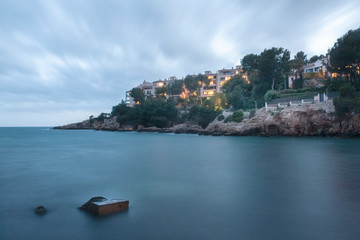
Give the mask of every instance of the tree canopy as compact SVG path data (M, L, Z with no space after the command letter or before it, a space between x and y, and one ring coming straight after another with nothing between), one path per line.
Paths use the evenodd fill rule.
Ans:
M272 89L272 90L277 89L285 88L284 83L286 79L286 75L290 72L291 65L290 64L290 53L287 49L281 48L276 48L274 47L270 49L266 49L259 55L251 54L245 55L241 62L244 70L249 76L248 76L250 80L253 85L253 97L256 99L262 99L267 90Z
M360 87L359 66L360 68L360 28L348 31L345 35L338 39L332 48L330 52L330 59L333 72L343 75L347 76L348 80L354 82L356 87L359 89Z
M145 95L143 91L139 88L133 88L130 93L130 95L134 100L136 103L143 104L145 100Z

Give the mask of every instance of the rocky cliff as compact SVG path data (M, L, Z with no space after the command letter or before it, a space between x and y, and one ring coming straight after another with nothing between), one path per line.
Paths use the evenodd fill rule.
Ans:
M335 109L332 101L328 101L328 102L287 107L282 109L266 112L264 108L258 110L254 117L245 119L240 123L226 123L214 120L206 129L207 134L216 135L271 135L294 136L360 136L360 116L359 114L340 120L335 117Z
M268 136L272 135L293 136L341 136L360 137L360 114L353 114L347 118L341 119L337 119L335 115L335 109L332 100L328 102L287 107L283 109L278 109L266 112L265 108L259 109L252 118L247 117L240 123L231 122L227 123L223 121L214 120L206 129L202 129L200 126L193 122L189 122L177 125L170 128L155 128L157 127L144 128L140 126L136 131L159 132L190 133L219 136L221 135L230 136L240 136L257 135ZM120 127L115 118L111 119L105 119L104 122L86 120L80 123L67 125L60 127L56 127L56 129L89 129L119 131L132 131L132 126L126 126ZM230 112L224 112L225 117L231 114Z

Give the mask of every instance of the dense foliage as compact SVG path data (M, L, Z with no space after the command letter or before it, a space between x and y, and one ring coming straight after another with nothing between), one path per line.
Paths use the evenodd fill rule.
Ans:
M145 100L145 95L143 91L139 88L133 88L131 91L130 95L134 100L137 104L143 104Z
M215 111L213 108L204 106L193 105L190 109L189 112L188 120L192 121L196 121L201 127L205 128L209 123L213 121L220 112L221 111Z
M339 97L334 99L334 101L335 111L337 116L342 118L351 115L351 113L359 113L360 111L360 99L357 95L356 92L355 87L351 85L352 84L346 82L345 84L344 82L340 88L340 95Z
M235 111L232 115L228 116L225 120L225 122L240 122L242 121L244 117L244 113L242 111L238 110L239 111Z
M251 97L259 102L263 102L263 98L265 93L270 89L274 90L278 90L286 88L286 83L287 75L290 71L291 67L290 56L290 52L286 49L274 47L270 49L265 49L260 55L252 54L246 55L241 61L244 71L246 71L249 79L252 85L252 93Z
M118 105L113 107L112 111L111 116L116 117L121 126L127 125L131 125L134 129L140 124L146 127L156 126L157 127L167 127L177 121L178 111L175 107L175 103L172 101L167 101L161 98L147 98L142 105L136 105L133 107L129 107L123 102Z
M360 28L357 29L348 31L345 35L338 39L331 50L330 54L331 64L333 68L333 72L337 73L345 77L360 91L360 76L359 72L360 64Z
M268 90L264 96L264 100L267 102L271 101L272 100L280 97L280 93L278 91L272 90Z

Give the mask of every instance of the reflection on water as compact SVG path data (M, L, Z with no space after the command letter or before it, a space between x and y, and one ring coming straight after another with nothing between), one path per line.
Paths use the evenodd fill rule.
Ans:
M218 239L356 239L360 234L357 224L360 218L360 139L227 137L218 137L149 133L126 133L112 132L43 130L46 128L0 128L0 190L2 194L0 201L0 239ZM109 198L125 198L130 200L130 209L125 212L101 218L94 217L76 209L90 198L99 195ZM49 210L45 216L37 216L33 210L37 205L44 205Z

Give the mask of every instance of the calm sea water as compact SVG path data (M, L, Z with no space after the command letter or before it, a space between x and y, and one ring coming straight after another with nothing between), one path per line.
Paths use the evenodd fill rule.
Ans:
M125 133L117 132L54 130L47 128L0 128L0 239L268 239L360 239L360 139L312 138L213 137L209 136L162 134L156 133ZM122 198L130 200L130 207L128 211L101 218L95 217L76 209L90 198L98 195L110 198ZM49 210L45 216L39 216L34 213L34 208L42 204Z

